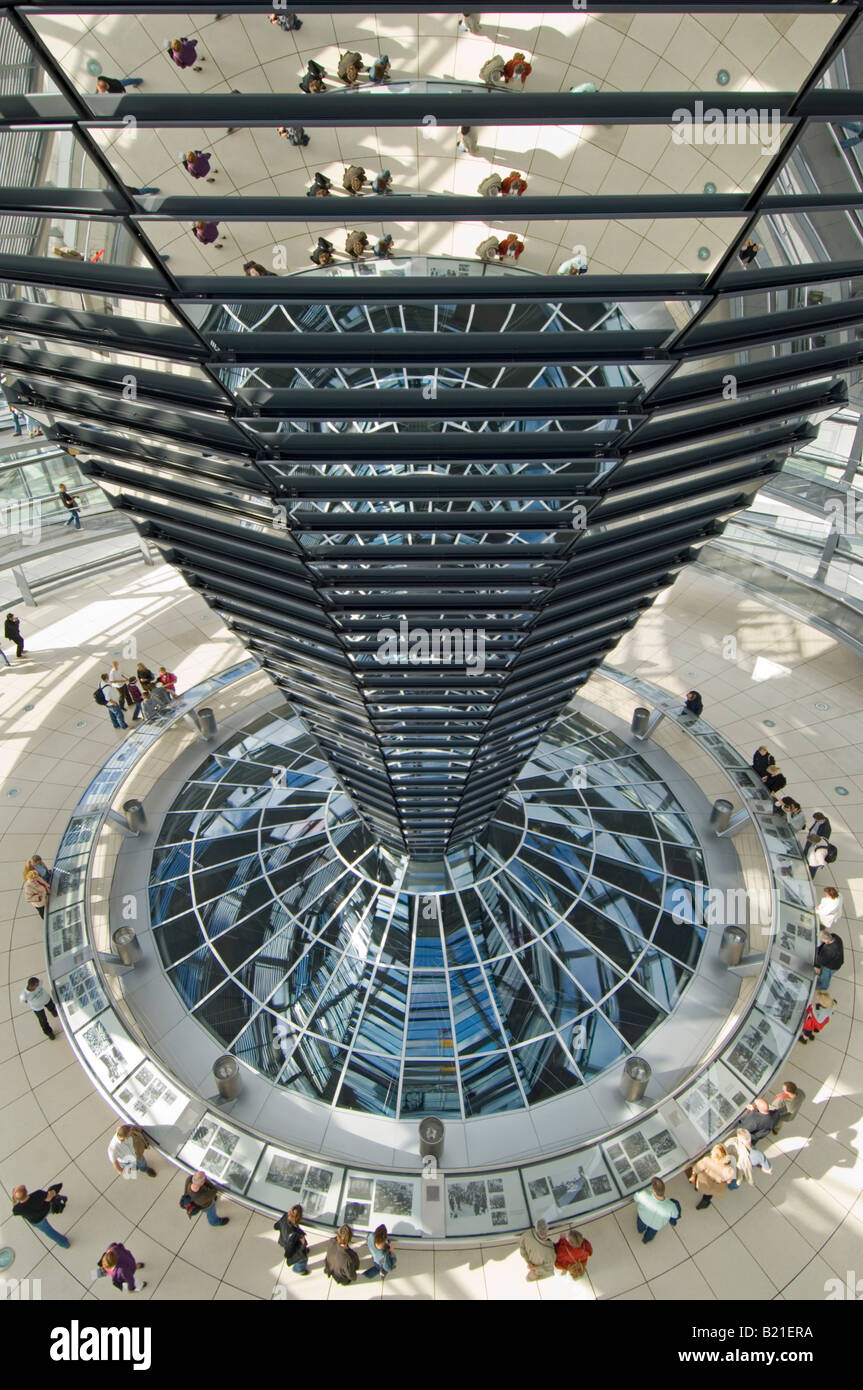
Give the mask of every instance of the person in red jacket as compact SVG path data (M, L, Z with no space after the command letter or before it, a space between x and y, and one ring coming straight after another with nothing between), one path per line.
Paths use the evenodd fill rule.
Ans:
M176 686L177 678L175 674L168 672L164 666L160 666L158 675L156 679L158 684L167 691L172 700L176 698Z
M519 240L516 234L510 232L499 244L496 254L499 260L513 259L517 261L520 256L525 249L523 241Z
M799 1042L806 1043L815 1038L830 1020L831 1015L836 1003L835 999L826 991L816 990L813 1003L809 1005L803 1020L803 1030L799 1038Z
M521 196L526 191L528 186L527 182L518 171L512 171L508 176L501 181L500 191L503 196Z
M564 1272L568 1272L573 1279L582 1278L586 1272L588 1258L593 1254L593 1249L588 1239L572 1227L565 1235L560 1237L555 1246L555 1269Z
M515 78L520 77L522 88L532 70L532 65L527 62L523 53L517 53L504 65L503 74L504 83L510 84Z

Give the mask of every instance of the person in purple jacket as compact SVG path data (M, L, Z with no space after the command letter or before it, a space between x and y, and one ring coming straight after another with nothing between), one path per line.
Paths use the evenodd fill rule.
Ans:
M217 248L223 244L216 239L219 237L219 224L216 222L197 220L193 225L193 232L196 238L205 245L216 243Z
M136 1271L144 1267L143 1263L137 1263L130 1251L120 1243L112 1243L101 1258L97 1272L98 1277L109 1276L115 1287L122 1291L124 1284L128 1284L128 1290L131 1294L137 1291L134 1276ZM148 1286L145 1280L138 1287L142 1290Z
M193 71L201 71L197 58L197 40L191 40L187 38L176 38L171 40L168 49L169 55L174 63L179 67L184 69L191 67Z
M188 150L180 161L187 174L191 174L193 179L206 179L208 183L212 183L213 179L207 177L210 172L210 155L201 150Z

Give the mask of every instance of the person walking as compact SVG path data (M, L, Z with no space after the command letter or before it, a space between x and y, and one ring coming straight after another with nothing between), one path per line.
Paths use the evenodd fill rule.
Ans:
M807 840L812 841L822 838L829 841L832 830L831 823L825 814L816 810L813 814L813 819L807 830Z
M198 72L202 70L200 64L197 53L197 46L198 40L193 40L186 38L176 38L171 40L168 49L169 56L174 64L181 69L192 68L193 71Z
M24 886L24 897L30 905L34 907L43 920L50 890L48 886L40 877L36 870L30 870L25 877Z
M285 1253L285 1263L291 1266L293 1272L302 1275L308 1275L308 1240L300 1224L303 1217L303 1207L297 1203L274 1224L274 1229L279 1231L278 1241Z
M353 231L348 234L345 245L345 253L355 260L361 260L364 253L371 250L367 233L364 231Z
M310 259L312 263L321 267L328 266L334 262L334 245L324 237L319 235L316 248L310 254Z
M827 991L817 990L812 1004L808 1006L802 1025L803 1030L799 1037L799 1041L805 1044L814 1039L817 1034L829 1023L836 1001Z
M532 66L526 59L524 53L518 52L504 64L503 77L505 84L513 84L520 78L522 90L526 81L532 70Z
M519 1252L528 1267L526 1281L532 1282L553 1274L556 1257L555 1242L550 1238L547 1222L541 1218L535 1222L534 1227L524 1232L519 1247Z
M367 1246L373 1262L371 1268L364 1271L364 1277L370 1279L387 1276L394 1268L397 1262L389 1236L385 1225L381 1224L367 1237Z
M371 191L376 194L387 194L392 192L392 176L390 170L384 170L377 174L371 184Z
M124 730L128 728L125 718L114 688L109 679L108 673L101 673L100 685L95 695L97 702L106 706L113 726Z
M339 1285L346 1286L356 1282L360 1264L359 1255L351 1247L353 1236L352 1228L348 1225L342 1225L335 1236L328 1243L325 1250L324 1271L326 1275Z
M188 1176L185 1183L183 1195L180 1200L180 1205L191 1219L204 1209L206 1213L207 1221L211 1226L220 1227L228 1223L230 1218L218 1216L216 1204L220 1189L209 1181L205 1173L200 1171Z
M18 1185L12 1189L13 1208L12 1214L23 1218L32 1226L64 1249L69 1249L70 1240L52 1227L47 1218L51 1214L62 1187L62 1183L56 1183L46 1190L38 1189L30 1193L25 1185ZM65 1206L66 1201L65 1197L60 1199L61 1205L57 1204L61 1212Z
M523 177L518 171L512 171L501 182L500 192L504 196L522 196L528 187L527 181Z
M378 85L389 80L390 66L390 61L388 55L382 53L373 63L368 70L369 79L373 84Z
M252 261L244 263L243 268L244 273L247 277L258 278L272 276L276 273L270 271L258 262Z
M372 250L375 257L379 259L385 259L392 258L395 248L392 234L386 233L378 240L373 245Z
M308 188L306 196L311 197L330 196L332 185L332 180L320 171L316 171L314 175L314 181Z
M6 615L4 626L4 636L16 646L16 658L20 660L24 657L24 640L21 634L20 627L20 619L9 611Z
M701 717L703 710L703 701L699 692L695 690L690 690L686 695L684 705L681 711L681 714Z
M107 1149L108 1156L115 1169L124 1176L129 1176L136 1170L146 1173L150 1177L155 1177L156 1173L144 1156L150 1145L149 1139L139 1127L124 1123L118 1128Z
M299 84L299 89L308 94L320 93L327 90L323 80L326 75L325 68L314 60L308 60L307 70Z
M269 23L278 25L284 32L299 30L302 26L302 20L293 12L287 12L283 14L273 14L269 16Z
M52 1041L56 1036L49 1023L46 1014L50 1013L54 1018L58 1018L57 1008L50 994L44 987L38 977L33 976L28 979L24 990L19 997L21 1002L26 1004L34 1013L43 1032Z
M825 867L830 862L829 851L832 848L827 840L821 837L807 841L804 851L804 857L809 869L810 875L813 880L819 868Z
M829 928L822 926L819 932L819 942L815 956L815 964L819 970L817 981L817 987L819 991L827 991L833 976L844 964L844 946L841 938Z
M69 493L65 484L59 485L59 497L63 505L69 513L65 526L74 525L76 530L81 530L80 513L80 504L75 496Z
M488 197L501 195L502 181L499 173L493 171L483 178L478 185L477 191L481 196Z
M696 1205L696 1210L703 1210L709 1207L714 1196L724 1197L728 1184L734 1180L734 1167L723 1144L715 1144L709 1153L692 1166L690 1180L700 1194L700 1199Z
M760 244L749 238L738 253L738 258L744 269L748 269L754 262L759 252L763 249Z
M343 179L343 187L348 194L357 195L362 193L364 187L369 181L365 169L357 165L352 165L345 168Z
M571 1228L555 1242L555 1272L568 1273L572 1279L579 1279L586 1275L588 1258L594 1253L590 1241L575 1228Z
M181 162L183 168L196 180L204 178L208 182L213 182L214 178L211 174L211 154L195 149L187 152Z
M477 136L474 128L467 126L460 126L458 132L456 150L457 153L466 153L470 155L475 155L477 148Z
M489 87L502 87L506 85L506 80L504 75L506 66L505 60L499 55L493 55L481 66L478 79Z
M97 1271L97 1277L110 1277L115 1288L122 1292L124 1285L128 1285L128 1293L134 1293L147 1287L147 1281L143 1281L136 1288L135 1273L145 1267L143 1262L136 1262L131 1252L120 1243L112 1243L101 1257Z
M140 87L144 80L138 77L119 79L102 75L97 80L96 94L123 94L128 87Z
M735 1176L728 1189L735 1190L744 1185L754 1185L753 1168L760 1167L768 1177L773 1171L771 1164L762 1151L753 1145L752 1137L746 1129L742 1127L737 1129L735 1135L725 1140L724 1145L734 1166Z
M768 767L774 762L773 758L765 746L762 745L757 748L753 754L751 766L759 777L763 779L767 772Z
M288 127L284 126L278 128L277 133L283 138L287 138L292 146L300 148L307 146L310 142L310 137L302 125L293 125Z
M826 886L823 890L823 895L816 908L816 912L822 929L829 933L835 925L842 913L842 898L836 887Z
M782 1126L798 1114L805 1099L805 1093L793 1082L787 1081L782 1083L782 1089L773 1099L771 1108L778 1112L772 1133L775 1135L779 1133Z
M774 795L785 788L787 784L787 779L775 762L768 765L766 774L762 778L762 782L769 792Z
M340 56L337 68L337 77L349 87L356 86L359 82L360 74L367 69L358 51L347 51Z
M666 1196L665 1183L659 1178L654 1178L650 1187L633 1195L637 1213L637 1230L642 1236L642 1243L646 1244L653 1240L658 1233L668 1225L675 1226L681 1215L681 1207L677 1201Z
M20 411L15 408L10 406L10 410L13 422L13 432L16 437L20 437L23 435L26 418Z
M197 240L206 246L215 243L215 249L221 249L223 244L219 239L219 223L214 221L196 220L193 224L193 233Z

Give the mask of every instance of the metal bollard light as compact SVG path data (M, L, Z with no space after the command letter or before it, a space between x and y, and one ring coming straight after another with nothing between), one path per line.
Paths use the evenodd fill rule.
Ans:
M147 821L143 803L137 799L131 799L123 803L123 812L129 829L136 834L147 829Z
M714 803L710 815L710 827L715 833L719 834L727 829L733 809L733 804L725 798L719 798Z
M643 1059L634 1056L627 1059L624 1065L620 1086L621 1095L625 1101L639 1101L643 1098L652 1073L650 1065Z
M125 966L134 966L141 958L141 949L134 929L129 926L123 926L114 931L111 940L117 955Z
M442 1157L445 1132L445 1127L442 1120L434 1116L425 1116L419 1125L420 1147L420 1155L424 1157L430 1155L439 1161Z
M633 712L631 724L631 733L639 737L644 737L647 733L650 715L649 709L645 707L636 707Z
M213 1075L216 1082L219 1095L223 1100L234 1100L240 1095L242 1088L242 1079L238 1062L233 1056L226 1054L219 1057L212 1067Z
M200 729L201 735L205 740L209 740L215 736L217 731L217 723L212 709L208 707L201 707L196 710L198 725Z
M748 934L745 928L738 926L726 926L723 931L719 953L719 959L725 966L730 968L739 965L746 951L748 942Z

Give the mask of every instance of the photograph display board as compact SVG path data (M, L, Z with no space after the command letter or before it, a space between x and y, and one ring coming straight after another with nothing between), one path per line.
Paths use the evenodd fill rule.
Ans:
M357 1230L367 1232L384 1223L391 1234L421 1234L423 1229L421 1219L420 1179L402 1175L387 1177L374 1176L355 1170L348 1170L346 1175L339 1221L350 1225Z
M771 960L764 979L759 986L756 1002L756 1007L789 1032L795 1032L807 1005L813 988L813 976L806 977L776 960Z
M676 1097L677 1102L705 1143L711 1145L727 1134L745 1105L751 1100L753 1092L751 1086L742 1083L720 1062L716 1062L685 1091Z
M780 902L776 944L779 950L785 951L806 961L814 961L816 946L816 918L812 912L807 912Z
M523 1228L528 1219L522 1186L516 1171L482 1174L468 1174L445 1177L445 1210L446 1234L450 1236L464 1236L491 1231L497 1235Z
M641 1124L602 1146L607 1163L622 1194L628 1195L648 1185L653 1178L670 1172L685 1162L686 1154L679 1144L672 1130L661 1114L657 1113Z
M92 1071L111 1092L123 1081L146 1059L144 1053L131 1037L113 1011L108 1009L78 1029L75 1035L76 1042L83 1052Z
M83 1024L108 1008L109 1002L95 966L92 962L86 962L69 973L56 979L53 984L56 1000L63 1009L67 1021L73 1032L80 1028Z
M725 1055L726 1064L745 1082L751 1093L746 1096L746 1104L759 1093L762 1087L778 1068L781 1058L786 1055L791 1045L792 1035L781 1024L756 1008L751 1013Z
M86 925L83 901L78 901L65 908L58 903L51 906L48 919L48 952L50 961L55 961L69 953L83 949L87 939Z
M532 1221L543 1218L550 1222L558 1222L567 1218L575 1219L615 1199L617 1195L610 1171L599 1146L565 1157L522 1168L527 1191L529 1208Z
M153 1062L148 1060L135 1071L115 1093L115 1100L126 1108L132 1122L146 1128L150 1126L169 1126L175 1124L191 1102L191 1097L160 1071Z
M304 1216L317 1222L335 1223L342 1177L345 1169L312 1161L268 1145L264 1150L247 1191L248 1197L285 1212L296 1203L302 1204Z
M208 1112L201 1119L177 1157L202 1171L218 1185L244 1193L264 1147L263 1142L226 1124L221 1117Z

